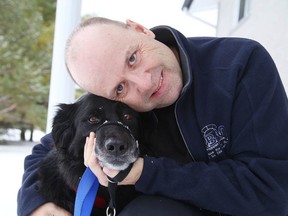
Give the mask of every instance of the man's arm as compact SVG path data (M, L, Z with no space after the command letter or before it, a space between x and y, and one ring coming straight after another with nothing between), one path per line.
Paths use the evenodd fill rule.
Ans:
M51 149L51 144L53 140L50 133L41 139L41 143L34 146L33 150L31 155L29 155L25 158L24 165L24 171L21 188L19 189L17 201L18 205L17 208L17 212L18 216L28 216L28 215L32 216L41 215L46 216L53 215L66 216L70 216L71 214L52 203L47 202L47 201L38 191L37 183L38 179L38 170L41 163L44 158Z

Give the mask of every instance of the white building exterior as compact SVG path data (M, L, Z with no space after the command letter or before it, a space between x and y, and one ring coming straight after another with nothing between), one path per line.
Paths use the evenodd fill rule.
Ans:
M197 10L199 2L203 2L201 8L204 9L203 4L207 4L206 7L207 10L213 6L218 8L218 17L216 35L222 37L243 37L253 39L259 42L268 50L275 62L278 69L287 93L288 93L288 0L193 0L190 11Z
M277 66L281 77L286 89L288 93L288 0L219 0L219 11L217 32L217 36L230 36L245 37L257 40L269 51Z

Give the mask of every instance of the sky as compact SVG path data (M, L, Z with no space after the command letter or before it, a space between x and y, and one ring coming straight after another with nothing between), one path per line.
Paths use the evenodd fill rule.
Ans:
M89 14L105 17L122 21L129 19L133 20L149 28L159 25L168 25L177 29L182 32L186 36L215 36L215 28L212 27L190 16L181 9L183 4L184 0L147 0L143 1L131 0L82 0L82 15ZM217 19L216 9L203 12L199 12L194 15L200 16L209 22L214 24Z

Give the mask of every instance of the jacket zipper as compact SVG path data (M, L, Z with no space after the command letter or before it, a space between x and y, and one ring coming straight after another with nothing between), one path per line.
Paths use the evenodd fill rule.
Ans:
M183 134L181 128L179 124L178 117L176 110L177 110L178 100L175 105L174 113L178 129L179 129L182 139L184 143L189 154L194 162L196 161L188 146Z

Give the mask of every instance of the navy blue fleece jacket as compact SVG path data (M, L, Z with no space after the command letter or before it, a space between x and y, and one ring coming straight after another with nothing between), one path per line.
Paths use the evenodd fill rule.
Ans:
M184 81L184 87L175 106L176 121L186 147L194 161L185 165L181 165L170 159L145 156L143 173L135 186L137 190L146 194L157 194L188 202L201 208L216 212L220 212L224 215L255 216L288 216L288 101L278 73L273 61L265 49L258 43L252 40L232 38L186 38L179 32L169 27L161 26L152 29L156 35L156 39L168 45L177 47L180 55ZM49 150L49 137L45 137L41 142L25 160L25 171L23 179L23 185L19 191L18 198L18 215L27 215L38 206L46 201L37 193L36 182L36 175L38 164Z

